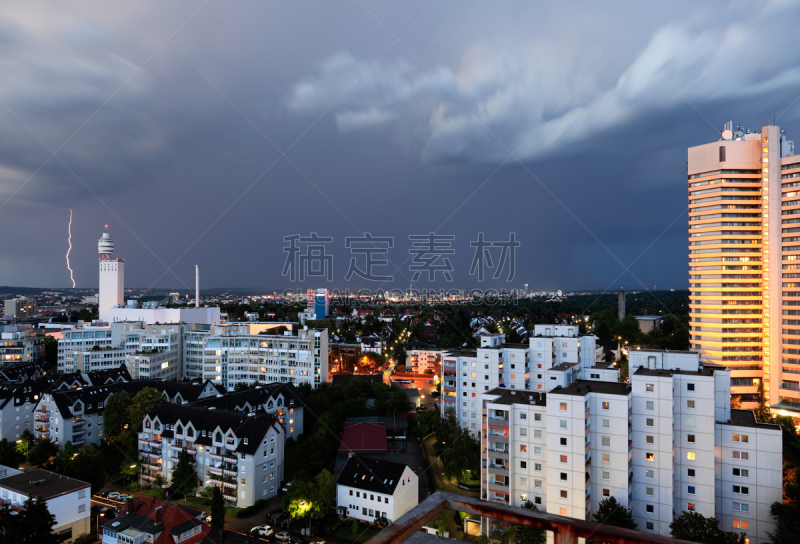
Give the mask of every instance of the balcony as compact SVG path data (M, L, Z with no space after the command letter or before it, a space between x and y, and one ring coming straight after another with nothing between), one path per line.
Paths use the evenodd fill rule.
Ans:
M85 419L82 417L77 417L72 420L73 427L85 425Z
M79 439L77 440L72 440L71 442L73 447L79 447L85 444L85 439Z
M212 459L216 459L221 460L223 459L223 455L211 452L209 454Z
M73 437L78 436L85 434L85 429L77 429L72 432ZM74 442L73 440L73 444L74 446Z
M236 488L237 486L235 479L231 479L233 480L223 480L223 486L231 487Z
M230 495L223 492L223 497L224 499L235 503L237 501L237 497L234 495Z
M501 418L493 417L491 414L488 418L488 422L489 426L502 427L506 428L509 426L509 422L507 418Z
M509 476L509 472L508 468L503 465L489 465L487 468L488 473L499 476L507 477Z
M49 412L46 412L42 413L38 411L34 413L34 421L37 422L49 422Z
M231 470L227 468L226 468L224 469L223 470L223 474L230 477L234 477L235 478L238 474L239 473L235 470Z
M223 459L227 462L236 464L238 463L238 459L236 455L235 454L229 455L226 454Z

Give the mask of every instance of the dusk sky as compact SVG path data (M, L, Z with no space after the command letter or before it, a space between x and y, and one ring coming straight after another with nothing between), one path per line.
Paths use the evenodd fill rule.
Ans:
M92 288L98 284L97 242L106 223L125 264L126 287L194 288L194 264L201 265L202 287L341 288L408 287L413 275L410 235L452 235L452 283L439 272L432 283L424 272L414 287L517 289L527 282L534 290L688 288L686 148L716 140L725 121L756 130L773 120L800 142L800 6L795 2L661 1L473 2L438 0L381 2L197 1L44 2L11 0L0 5L0 286L71 287L66 261L70 208L73 212L71 261L77 287ZM286 236L332 236L325 252L333 257L332 282L314 276L301 283L284 275ZM386 257L394 265L374 268L376 274L394 276L394 282L345 281L352 255L344 239L365 234L395 239ZM517 240L515 277L507 283L508 261L498 280L488 268L483 282L469 272L479 232L489 241ZM497 266L500 247L490 253Z

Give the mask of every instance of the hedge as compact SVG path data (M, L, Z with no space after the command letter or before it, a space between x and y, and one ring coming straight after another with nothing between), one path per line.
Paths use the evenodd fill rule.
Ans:
M241 509L236 513L236 517L239 518L249 517L257 512L266 505L266 500L262 499L257 501L252 505Z

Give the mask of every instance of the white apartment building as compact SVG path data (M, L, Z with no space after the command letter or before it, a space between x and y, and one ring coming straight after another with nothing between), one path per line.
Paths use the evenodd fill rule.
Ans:
M398 519L419 503L419 480L415 472L405 464L386 460L351 456L337 478L337 509L346 516L368 522L374 522L376 518L385 517L390 523Z
M279 382L299 385L305 383L315 388L328 380L328 329L309 329L305 327L294 336L288 331L282 335L252 334L240 334L236 328L226 328L223 333L207 337L204 342L203 377L221 385L227 390L233 390L238 383L246 384Z
M565 386L579 378L588 378L589 373L598 375L597 380L608 379L616 375L614 371L594 366L595 337L591 335L580 336L578 326L536 325L533 336L526 343L516 344L505 343L505 334L484 335L480 337L480 347L474 350L450 350L442 352L442 415L447 410L453 410L462 426L476 435L481 426L480 396L485 392L498 387L528 391L546 392L558 386Z
M46 502L48 510L55 518L53 532L63 537L67 543L79 536L90 533L90 503L91 493L90 484L42 469L36 469L31 471L0 478L0 499L7 501L14 507L22 507L25 501L32 497L42 497Z
M483 393L483 489L485 498L520 506L527 499L548 512L588 520L604 498L612 497L631 511L639 530L669 536L671 520L685 510L719 518L725 531L744 532L752 544L767 542L767 532L775 529L768 507L782 498L782 447L780 426L757 423L751 410L730 410L730 371L720 367L701 367L698 353L684 352L632 351L630 357L630 384L579 379L545 394L499 388Z
M0 326L0 364L4 364L34 361L44 357L44 334L41 329L37 329L29 325L16 325L12 326Z
M167 486L177 464L179 451L185 450L193 456L201 487L220 486L225 499L237 507L247 507L262 499L269 499L277 496L283 477L284 429L274 416L267 414L256 416L189 405L175 405L163 402L157 405L145 417L139 430L139 454L143 469L142 479L149 481L161 476Z
M424 347L426 348L416 348L409 351L407 356L408 362L406 367L416 373L422 374L429 373L435 373L441 363L442 354L444 350L439 348Z

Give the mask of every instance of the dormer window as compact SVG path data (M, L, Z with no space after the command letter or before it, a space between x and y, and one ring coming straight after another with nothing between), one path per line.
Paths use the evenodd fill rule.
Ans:
M280 397L277 401L277 405L280 406L282 406L283 405L282 400Z
M181 434L183 433L183 429L181 425L179 424L178 424L175 429L175 433L177 434Z
M245 438L243 440L244 445L247 445L248 444L248 440L249 439Z

